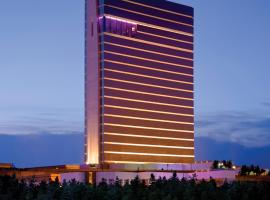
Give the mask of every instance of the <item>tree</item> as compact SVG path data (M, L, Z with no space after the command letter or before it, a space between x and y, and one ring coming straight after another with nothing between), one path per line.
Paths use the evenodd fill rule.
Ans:
M31 184L24 181L20 181L13 177L0 175L0 199L16 199L20 200L27 199L45 200L49 199L60 200L64 199L85 200L149 200L191 200L202 199L213 200L217 199L228 200L248 200L253 199L270 200L270 182L230 182L229 184L226 180L222 186L217 186L215 180L206 181L204 180L195 182L195 179L188 180L184 179L178 180L175 175L169 179L163 178L155 179L154 175L151 176L154 181L151 185L146 186L138 176L131 181L131 184L126 184L123 186L118 178L114 183L108 185L105 181L97 186L95 185L80 183L74 180L60 184L54 181ZM243 164L241 173L244 173L250 169Z
M223 167L223 168L227 167L227 161L225 160L222 161Z
M213 165L213 169L218 169L219 160L218 162L218 160L214 160Z
M155 177L153 173L151 173L150 178L149 182L150 180L150 184L154 183L156 181Z
M261 174L261 170L259 166L257 165L254 169L254 173L258 176Z
M243 176L247 175L248 171L248 169L246 165L242 165L240 172L240 175Z
M254 165L251 165L249 169L249 172L255 172L255 168Z
M260 175L264 174L266 171L265 169L261 169L260 171Z
M233 165L231 160L228 160L227 163L227 167L228 169L232 169L232 167Z
M177 174L176 171L174 171L171 179L174 180L178 180Z

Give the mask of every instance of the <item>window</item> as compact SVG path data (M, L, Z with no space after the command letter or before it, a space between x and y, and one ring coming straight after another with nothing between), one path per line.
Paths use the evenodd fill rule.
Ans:
M135 36L137 32L137 24L120 19L107 16L104 16L99 18L99 27L104 29L104 32L108 32L125 36L131 37L135 37Z

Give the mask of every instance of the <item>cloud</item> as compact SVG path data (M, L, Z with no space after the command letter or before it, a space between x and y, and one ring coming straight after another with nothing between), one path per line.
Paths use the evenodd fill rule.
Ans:
M71 134L51 134L47 133L41 134L15 135L8 135L0 134L0 158L1 162L14 163L16 167L22 167L45 166L53 165L74 164L79 164L83 163L84 137L82 131L81 133Z
M224 113L205 116L200 116L196 124L196 135L199 137L208 137L214 139L218 141L225 141L236 143L241 145L245 147L262 147L270 145L270 117L266 116L258 116L252 113L238 112L233 112L229 113Z
M79 132L83 132L83 116L80 110L64 109L51 109L53 108L47 109L42 108L40 109L34 109L10 110L2 110L0 118L0 134L16 135L29 134L38 134L42 133L55 134L63 134Z
M196 137L207 137L216 140L216 141L231 142L239 144L245 147L262 147L270 145L270 116L266 113L258 115L258 112L251 113L245 112L237 112L225 112L200 116L199 115L196 121ZM15 110L7 109L1 109L0 122L0 134L11 135L38 134L61 134L78 133L83 132L83 110L66 108L62 109L44 108L39 108L35 109L31 108L32 109L13 109Z
M239 144L232 142L217 141L213 139L206 137L197 137L195 140L195 158L197 161L204 160L232 160L236 164L240 166L244 164L249 165L253 164L254 165L258 165L265 168L270 168L270 159L264 159L269 157L270 151L270 146L263 147L249 148L243 146Z
M270 102L264 101L266 102L262 102L261 105L265 107L270 107Z

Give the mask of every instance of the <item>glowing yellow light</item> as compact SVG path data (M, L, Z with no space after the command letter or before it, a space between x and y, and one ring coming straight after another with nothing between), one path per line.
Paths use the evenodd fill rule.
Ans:
M158 79L159 80L173 82L181 83L190 85L194 85L193 84L192 82L180 81L172 79L162 78L154 76L151 76L140 74L135 73L131 72L127 72L118 70L105 68L104 70L106 71L117 72L115 73L126 74L136 76L138 76L146 78Z
M123 22L132 24L137 25L136 23L126 20L124 20L120 18L116 17L106 16L106 18L118 21L122 21ZM133 26L132 28L134 28Z
M153 93L145 92L138 91L132 90L123 89L119 88L109 87L106 86L103 88L108 89L122 91L134 93L140 94L153 95L151 96L165 97L184 100L189 100L193 101L193 98L189 98L181 97L166 95Z
M179 132L194 133L194 131L183 130L171 129L162 128L148 127L141 126L127 125L120 124L108 123L104 123L104 125L111 126L116 126L120 127L133 128L143 129L156 130L164 131Z
M151 53L155 54L160 55L171 57L181 59L192 61L193 59L183 57L171 55L172 54L166 54L158 52L147 50L133 47L122 45L114 43L108 42L104 42L104 44L108 44L111 45L125 48L129 49L136 50L144 52Z
M104 132L104 135L122 136L123 137L133 137L146 138L157 139L172 140L187 141L194 141L194 139L179 138L171 137L167 137L153 136L141 135L129 134L113 133L108 132Z
M176 12L171 11L169 10L163 9L148 5L132 1L128 0L123 0L121 1L127 2L133 4L139 5L145 7L154 9L165 12L170 13L177 15L186 17L190 18L194 18L192 16Z
M163 122L167 123L180 124L192 125L195 123L185 122L176 121L166 120L155 119L149 118L136 117L128 116L119 115L109 114L104 114L104 116L111 117L119 118L132 119L142 120L146 121L150 121Z
M172 46L164 44L156 43L157 42L152 42L148 41L135 38L133 38L126 36L114 34L113 33L103 32L104 35L109 35L115 37L124 39L138 42L146 44L154 45L154 46L167 48L175 50L182 51L190 53L193 53L193 50L177 47Z
M138 14L144 16L153 18L169 22L178 24L186 26L193 27L193 25L189 24L176 21L168 19L155 16L139 12L127 9L121 8L119 7L106 4L103 4L106 6L117 9L125 11L132 13Z
M166 70L158 69L144 66L138 65L127 63L115 61L107 59L104 60L104 61L116 64L119 64L133 67L138 68L146 69L155 71L164 72L168 73L181 75L193 77L193 75L191 74L189 74L177 72Z
M108 105L104 105L104 107L107 107L121 109L131 110L140 111L149 112L156 113L165 114L174 115L185 116L192 117L195 115L188 114L184 114L178 113L168 112L156 110L143 109L137 108L133 108L120 106Z
M185 106L173 104L162 103L158 102L148 101L133 99L118 97L110 96L106 95L103 97L108 98L120 100L135 102L144 103L159 105L169 106L173 107L186 108L191 108L191 109L195 107L189 106Z
M189 147L173 146L159 145L143 144L126 143L114 142L104 142L104 144L118 145L129 146L147 147L151 147L164 148L182 149L191 149L191 150L195 148L193 147Z
M129 152L125 152L109 151L104 151L104 153L111 154L116 154L131 155L138 155L153 156L157 156L172 157L187 157L192 158L195 156L193 155L186 155L170 154L161 154L149 153L145 153Z
M176 88L169 87L157 85L143 83L130 81L122 80L121 79L109 78L106 77L103 79L108 80L119 82L134 84L139 85L152 87L166 89L172 90L185 92L192 93L194 92L191 90L187 90Z
M99 162L99 154L98 150L99 148L98 145L99 147L98 143L95 142L97 141L89 141L89 144L87 146L88 151L87 156L86 164L98 164Z

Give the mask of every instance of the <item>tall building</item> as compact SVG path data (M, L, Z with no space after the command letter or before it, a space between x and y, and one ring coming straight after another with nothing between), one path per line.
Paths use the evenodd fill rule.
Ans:
M136 164L159 163L167 164L178 163L194 163L194 101L193 62L193 8L163 0L86 0L85 45L85 162L89 164L132 163Z

